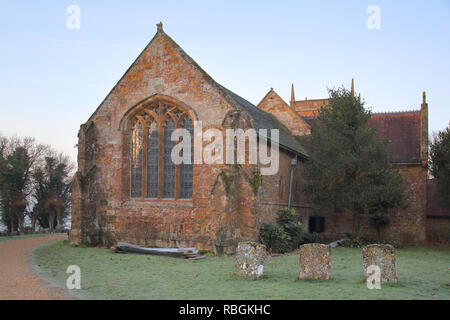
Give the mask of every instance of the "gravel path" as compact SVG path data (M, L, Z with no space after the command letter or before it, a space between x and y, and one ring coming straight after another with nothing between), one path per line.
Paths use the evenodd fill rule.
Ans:
M18 299L31 300L43 300L56 299L60 300L69 299L74 299L63 290L50 285L32 271L31 262L31 253L34 248L44 243L59 239L66 239L67 235L49 235L51 236L30 238L0 242L0 300L14 300Z

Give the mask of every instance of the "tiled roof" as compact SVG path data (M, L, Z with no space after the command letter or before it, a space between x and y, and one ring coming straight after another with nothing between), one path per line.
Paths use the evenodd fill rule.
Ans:
M219 84L196 63L174 40L161 30L157 31L170 42L177 49L187 62L199 71L210 84L218 89L231 104L236 104L239 106L253 118L255 127L257 129L279 129L279 143L280 147L288 150L306 158L308 156L305 150L286 127L277 119L272 115L258 108L248 101L229 90Z
M199 72L201 73L206 81L218 90L221 95L231 104L236 107L239 107L249 114L253 118L256 129L279 129L279 143L280 147L307 158L307 154L305 150L286 127L272 115L258 108L246 100L220 85L199 66L175 41L162 30L162 25L158 25L158 31L148 45L144 49L110 92L100 105L91 116L88 121L89 122L97 112L107 98L115 89L129 71L146 51L159 35L167 41L179 52L181 56Z
M277 119L272 115L258 108L243 98L229 90L219 84L196 63L176 42L161 29L157 32L172 44L184 58L190 64L199 71L210 84L218 89L221 94L232 104L236 104L240 107L252 117L256 129L279 129L279 142L280 148L283 148L302 156L306 158L308 156L305 150L286 127ZM271 140L269 136L267 140Z
M312 127L317 124L319 123L319 121L316 115L312 116L303 116L303 119Z
M273 115L258 108L254 105L248 101L229 90L223 86L219 85L222 90L227 94L247 112L253 119L253 124L256 129L266 129L269 131L272 129L279 129L279 141L280 147L283 147L289 150L307 157L307 153L305 149L286 127Z
M376 138L380 140L386 138L388 143L388 148L393 159L393 162L397 163L420 164L420 144L421 124L420 111L409 111L405 112L379 113L373 113L368 125L376 129ZM312 127L320 122L316 116L311 116L302 118Z

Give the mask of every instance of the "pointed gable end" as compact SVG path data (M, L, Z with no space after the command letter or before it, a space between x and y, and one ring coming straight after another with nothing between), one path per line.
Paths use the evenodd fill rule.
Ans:
M158 24L157 33L113 88L87 122L100 122L102 129L116 130L120 128L120 123L129 110L141 104L156 95L168 97L191 109L192 113L196 115L196 120L203 121L203 127L220 126L228 111L237 110L242 112L252 119L256 129L280 129L280 146L295 153L306 156L305 152L291 133L273 116L259 109L247 101L217 83L171 38L163 31L162 24ZM265 124L269 126L262 128Z
M270 90L258 105L258 108L262 110L272 114L291 131L294 136L300 136L310 134L310 127L308 123L303 119L299 115L296 111L291 108L272 88Z
M215 126L220 125L226 113L234 108L226 98L212 78L196 64L194 60L187 55L182 48L163 31L162 26L158 24L158 30L154 37L144 49L109 93L88 121L106 120L112 129L118 129L122 117L132 108L140 104L156 94L172 98L190 107L197 116L197 120L202 120L206 126Z

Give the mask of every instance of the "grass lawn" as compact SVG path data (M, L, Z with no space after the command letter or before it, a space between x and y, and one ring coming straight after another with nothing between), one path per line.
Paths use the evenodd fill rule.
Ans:
M54 233L52 234L29 234L25 235L7 236L0 236L0 242L15 240L23 239L28 238L42 237L54 235L61 235L65 233Z
M287 256L267 258L265 264L265 278L255 281L237 278L233 275L234 263L233 257L210 257L195 262L181 259L146 255L118 254L105 249L75 247L68 245L61 239L37 248L33 253L33 260L38 272L46 279L59 286L64 287L68 276L65 272L69 265L78 265L81 269L81 290L75 290L78 297L88 299L270 299L450 299L450 248L428 247L414 247L396 250L399 283L395 285L382 285L382 290L368 290L363 280L361 249L348 248L332 248L332 273L330 281L297 281L298 265L298 252Z

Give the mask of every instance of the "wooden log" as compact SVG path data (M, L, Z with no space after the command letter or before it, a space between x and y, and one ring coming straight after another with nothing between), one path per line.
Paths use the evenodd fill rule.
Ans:
M198 257L198 250L194 248L148 248L142 247L125 242L119 242L115 248L115 252L122 253L129 253L144 254L164 256L180 258L193 258Z
M187 258L190 260L194 260L192 261L204 259L206 258L206 256L202 256L198 255L196 256L191 258Z

